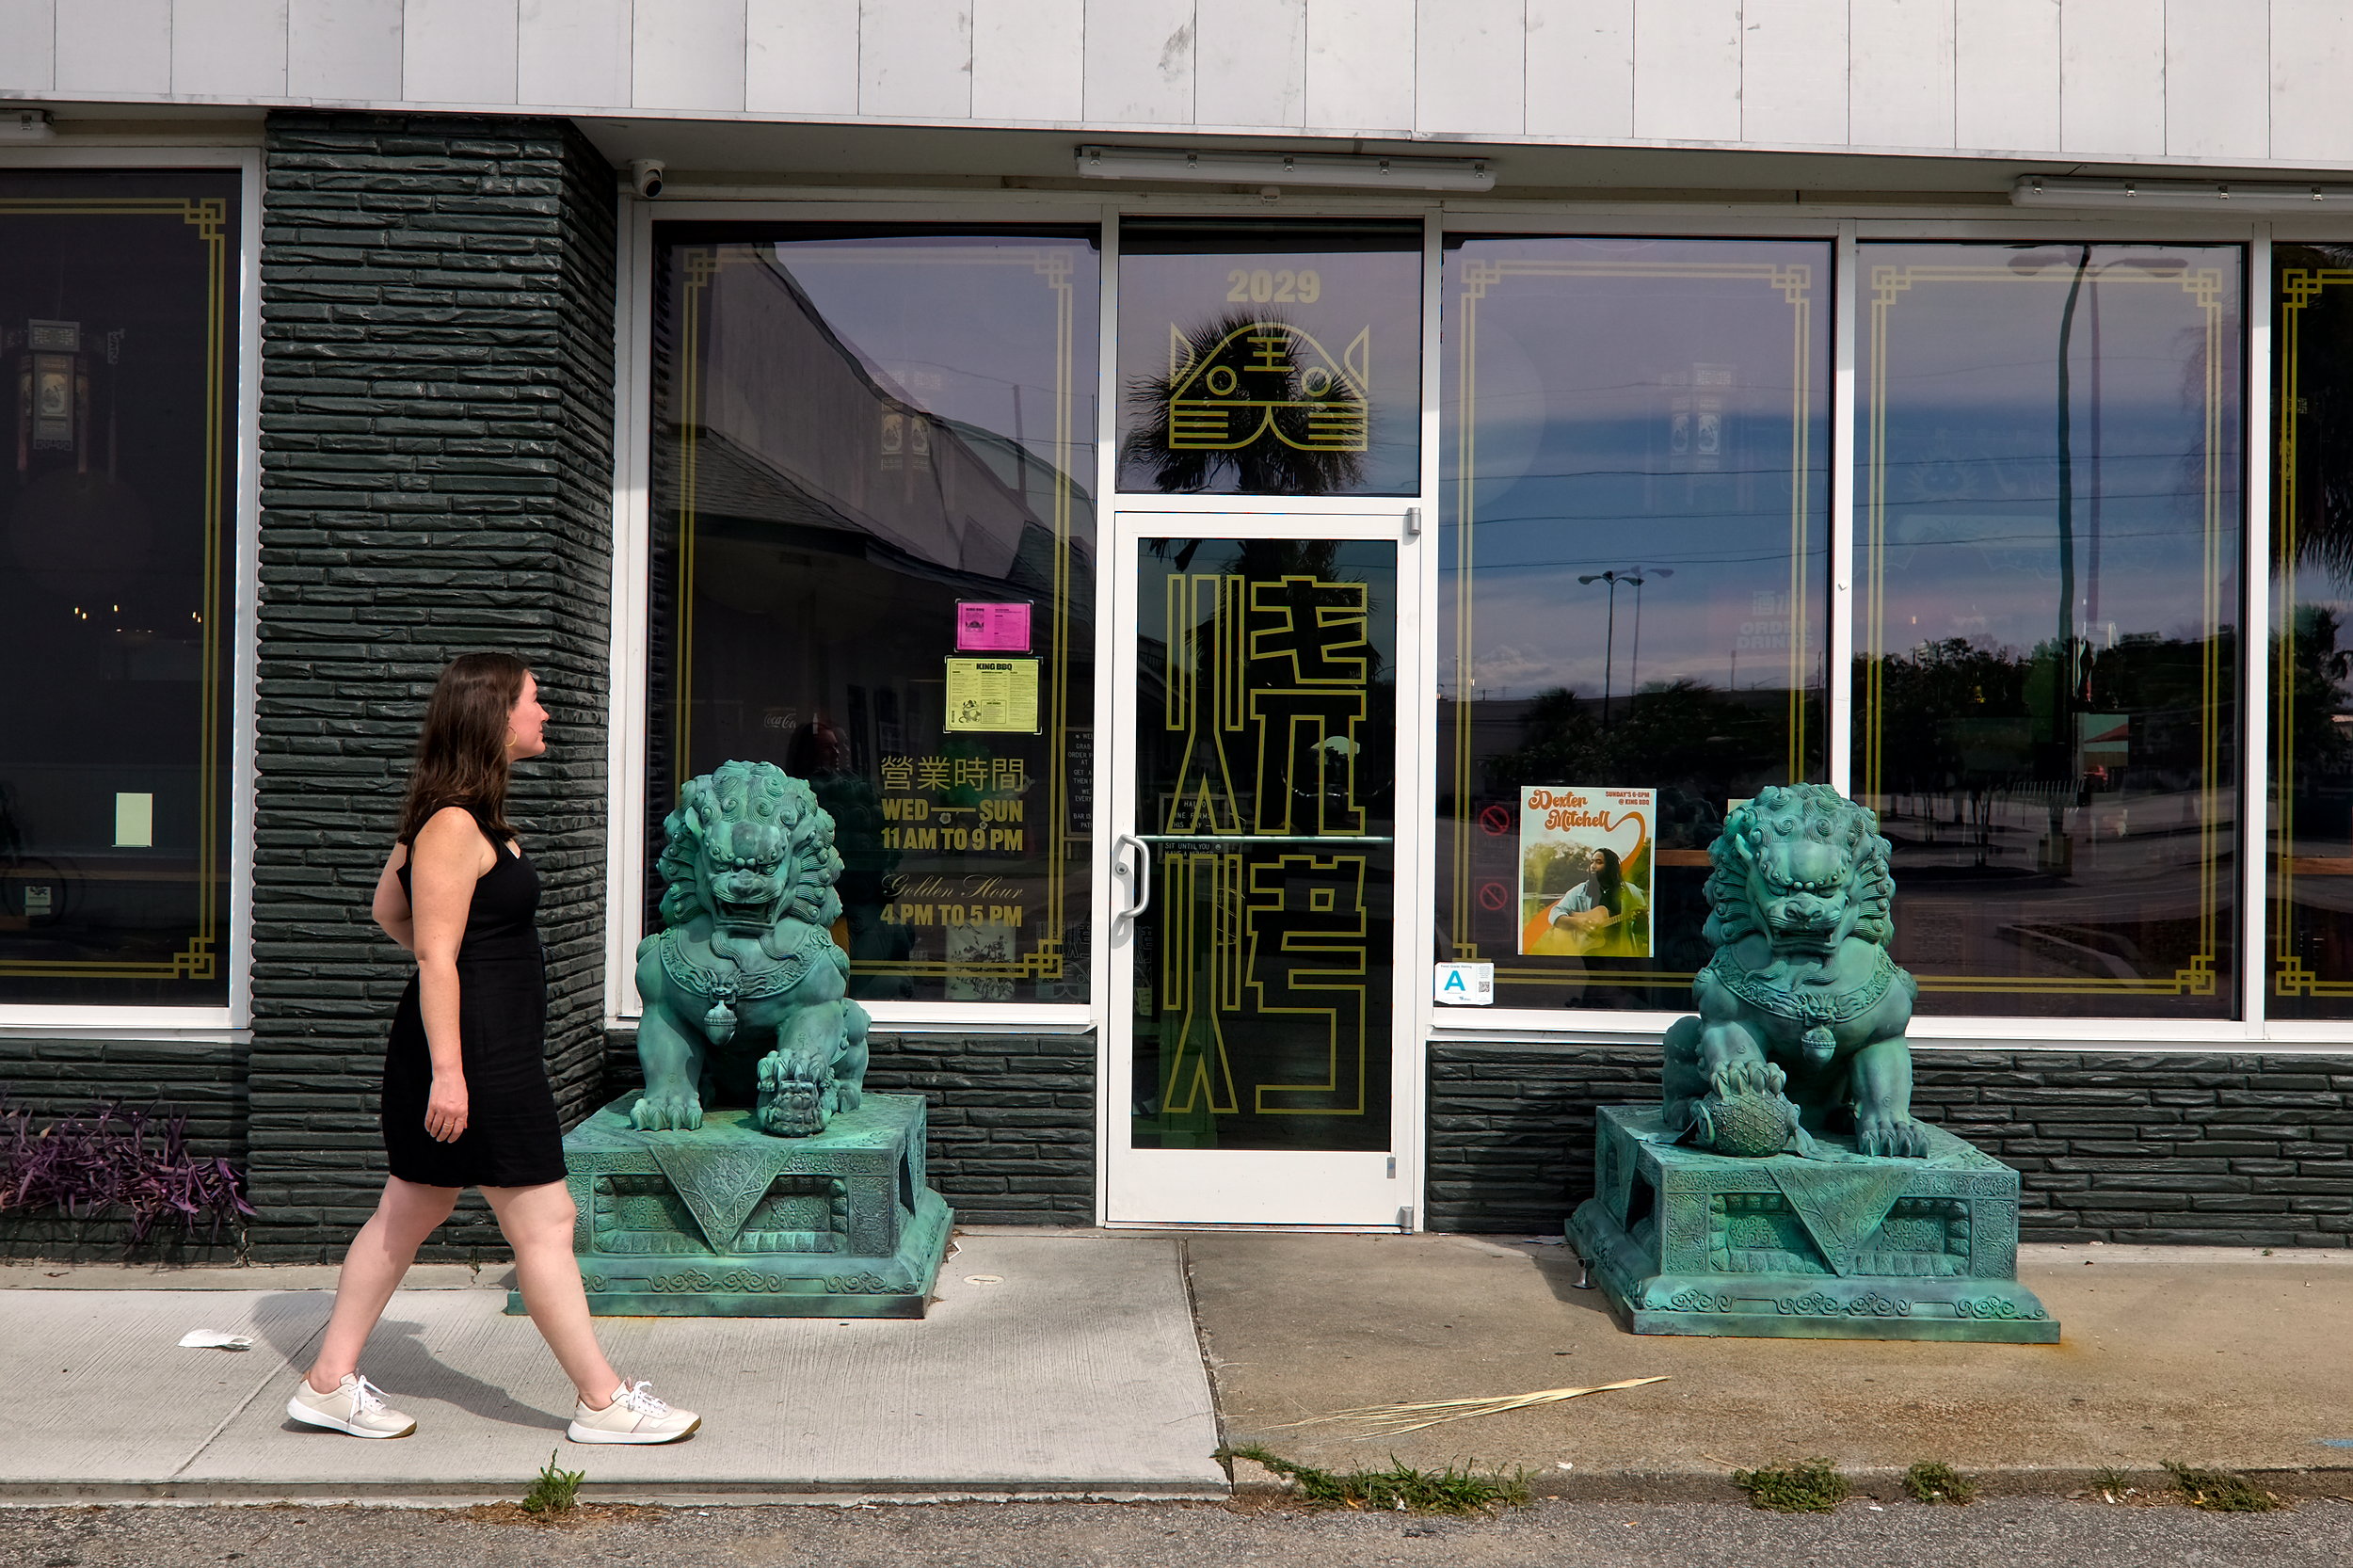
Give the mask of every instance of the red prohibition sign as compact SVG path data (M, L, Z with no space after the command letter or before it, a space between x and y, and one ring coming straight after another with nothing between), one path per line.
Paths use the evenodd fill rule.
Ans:
M1506 908L1510 900L1510 889L1500 882L1490 881L1481 885L1478 894L1480 904L1488 911L1500 911Z
M1492 805L1481 812L1480 819L1481 826L1489 836L1502 836L1510 830L1511 817L1506 808L1500 805Z

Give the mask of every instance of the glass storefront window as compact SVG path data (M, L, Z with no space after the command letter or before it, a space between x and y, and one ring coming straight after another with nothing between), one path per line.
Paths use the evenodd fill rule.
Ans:
M2227 1018L2235 1014L2240 514L2241 252L2232 246L1874 244L1862 247L1854 792L1881 812L1897 883L1895 955L1921 983L1921 1013Z
M2268 1013L2282 1018L2342 1018L2353 1012L2353 247L2275 244L2275 472L2271 563L2270 946Z
M1830 246L1820 242L1471 237L1449 240L1445 265L1445 466L1440 542L1437 957L1495 962L1500 1006L1681 1010L1709 950L1704 935L1708 849L1730 805L1771 784L1823 776Z
M1279 495L1412 495L1419 489L1422 227L1418 222L1272 223L1204 221L1128 221L1121 227L1118 371L1121 490Z
M0 377L8 430L0 448L0 573L8 606L0 622L0 1002L225 1005L229 999L234 510L239 177L233 173L0 171Z
M660 823L685 779L730 759L771 761L809 781L836 823L844 914L835 935L851 957L852 995L873 1000L1083 1002L1088 995L1096 537L1092 494L1099 258L1094 231L797 228L739 225L656 230L653 696L647 910L656 908Z

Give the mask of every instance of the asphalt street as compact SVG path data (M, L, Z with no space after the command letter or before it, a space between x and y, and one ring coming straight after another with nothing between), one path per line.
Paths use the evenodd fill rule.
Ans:
M1566 1568L1813 1568L1826 1560L1903 1564L1905 1568L2341 1568L2353 1559L2353 1504L2324 1497L2269 1515L2213 1515L2186 1509L2041 1497L1997 1497L1957 1509L1851 1500L1832 1515L1779 1516L1730 1504L1616 1505L1551 1501L1495 1516L1458 1520L1206 1504L962 1504L816 1507L760 1506L602 1511L568 1527L522 1522L509 1510L172 1506L0 1509L0 1562L35 1568L516 1568L544 1564L645 1564L671 1568L767 1565L997 1568L1188 1568L1210 1564L1275 1563L1290 1568L1402 1564L1469 1568L1525 1564Z

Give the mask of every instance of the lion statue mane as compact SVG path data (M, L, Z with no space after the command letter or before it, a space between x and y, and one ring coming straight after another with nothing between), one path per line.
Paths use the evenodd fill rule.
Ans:
M1874 813L1821 784L1769 787L1733 811L1710 853L1708 938L1715 954L1692 984L1698 1016L1678 1019L1666 1033L1662 1096L1666 1128L1703 1148L1730 1155L1823 1154L1814 1135L1851 1131L1860 1155L1920 1158L1929 1153L1927 1129L1911 1115L1912 1069L1906 1036L1917 985L1892 959L1890 848Z
M732 761L689 782L664 824L663 928L638 945L636 981L645 1005L637 1045L647 1084L631 1115L641 1129L690 1129L701 1126L705 1105L753 1105L760 1129L788 1138L821 1133L834 1113L859 1106L867 1060L868 1015L847 993L848 960L831 934L841 908L835 886L844 864L833 846L834 827L808 785L771 764Z

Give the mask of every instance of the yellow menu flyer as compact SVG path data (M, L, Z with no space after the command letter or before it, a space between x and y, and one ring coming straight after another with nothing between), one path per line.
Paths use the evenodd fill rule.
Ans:
M1039 728L1040 661L1034 658L951 658L946 659L945 728L950 731L985 731L1036 733Z

